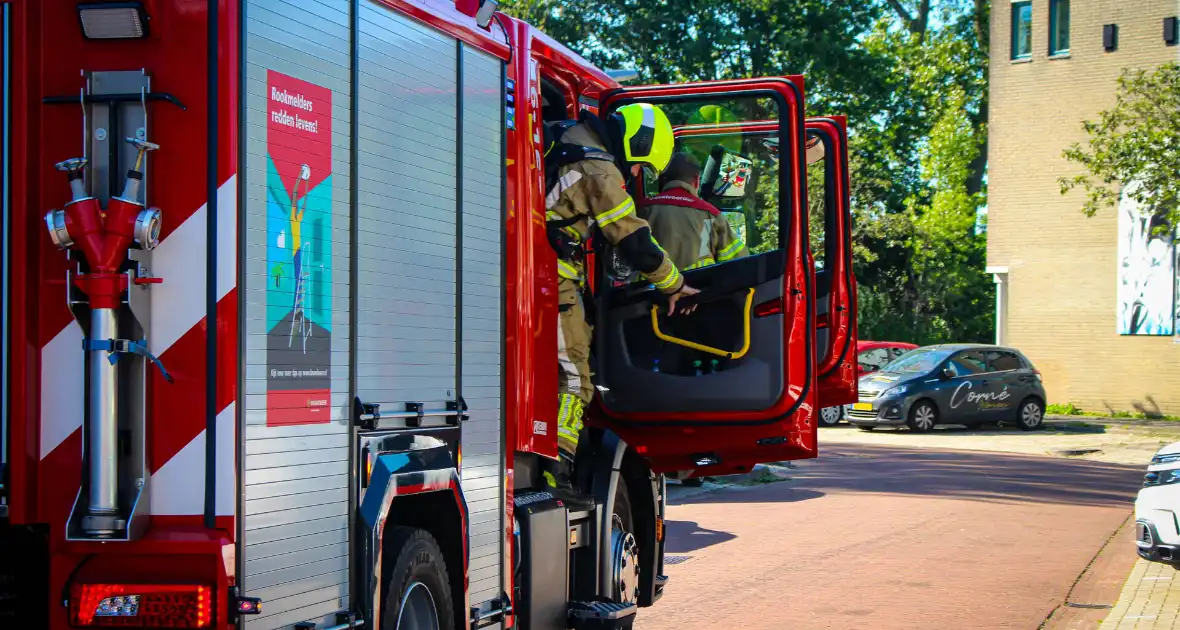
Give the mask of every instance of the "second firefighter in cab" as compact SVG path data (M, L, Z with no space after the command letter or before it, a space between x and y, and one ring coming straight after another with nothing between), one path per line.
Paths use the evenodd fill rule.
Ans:
M644 210L653 235L669 254L674 264L680 269L691 270L731 260L748 255L747 247L718 209L698 196L701 179L701 167L695 158L685 153L676 153L660 180L662 193L645 201Z

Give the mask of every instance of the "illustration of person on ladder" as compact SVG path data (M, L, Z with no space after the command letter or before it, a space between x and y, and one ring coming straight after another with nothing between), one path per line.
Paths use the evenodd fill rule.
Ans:
M302 264L304 248L301 237L301 226L307 206L308 181L311 175L310 166L303 164L292 190L290 216L291 249L293 254L293 262L295 286L291 325L289 336L289 347L292 345L297 321L302 342L302 350L306 355L306 339L311 333L311 326L307 324L304 308L306 285L310 274L304 272ZM304 189L302 200L299 195L301 183Z

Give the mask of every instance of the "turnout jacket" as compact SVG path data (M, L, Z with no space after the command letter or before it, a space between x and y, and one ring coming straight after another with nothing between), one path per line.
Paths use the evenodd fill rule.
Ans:
M683 278L671 259L653 237L648 223L637 216L635 204L625 187L623 177L612 160L584 159L560 168L558 181L545 198L547 221L576 220L562 229L584 247L592 224L596 224L605 238L618 248L625 258L658 289L665 294L675 294L683 285ZM558 258L558 269L560 277L559 297L564 305L576 300L576 290L584 280L584 261ZM564 131L560 140L606 153L604 144L587 124L579 123Z
M646 217L656 240L662 243L678 268L690 270L747 256L748 252L745 244L719 210L697 197L693 185L680 181L672 181L665 185L661 194L646 201L645 205Z

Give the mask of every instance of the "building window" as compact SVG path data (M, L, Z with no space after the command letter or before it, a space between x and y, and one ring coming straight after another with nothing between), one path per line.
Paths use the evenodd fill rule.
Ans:
M1068 54L1070 48L1070 0L1050 0L1050 55Z
M1011 3L1012 23L1011 40L1011 58L1015 60L1022 59L1027 59L1031 57L1032 21L1032 8L1030 0Z

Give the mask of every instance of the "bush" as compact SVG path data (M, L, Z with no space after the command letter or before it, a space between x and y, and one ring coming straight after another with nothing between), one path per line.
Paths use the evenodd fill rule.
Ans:
M1083 415L1083 411L1072 402L1065 404L1051 404L1046 407L1046 414L1053 415L1078 416Z

